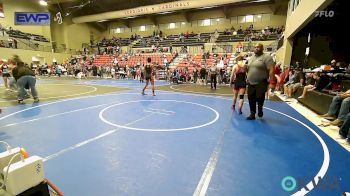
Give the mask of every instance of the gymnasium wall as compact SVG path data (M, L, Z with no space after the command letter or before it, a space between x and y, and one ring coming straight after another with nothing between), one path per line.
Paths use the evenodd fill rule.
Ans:
M280 47L276 52L276 62L280 62L283 63L284 62L285 48L284 46Z
M326 64L330 64L330 61L334 58L332 58L333 53L331 49L327 46L329 46L329 37L325 36L315 36L311 38L313 39L312 40L310 48L311 48L310 51L308 62L309 67L318 67L318 66Z
M287 65L291 64L292 62L293 37L302 29L312 20L315 18L315 11L319 10L320 11L327 7L334 0L314 0L310 1L304 0L303 1L299 1L299 3L293 12L291 9L288 10L286 22L286 27L284 35L285 35L284 46L284 52L283 63ZM310 61L316 64L317 62L310 59Z
M253 24L256 29L261 29L267 26L271 26L276 27L280 26L285 25L286 19L286 13L282 11L274 13L274 10L268 5L261 5L257 6L248 6L236 8L229 8L226 13L226 17L222 8L207 10L194 10L186 15L182 13L177 13L165 15L156 15L154 18L150 17L131 19L126 23L122 21L113 22L108 25L108 30L103 33L103 37L110 38L113 36L129 38L131 34L135 34L136 31L117 34L110 34L110 29L114 29L118 27L126 28L131 27L138 27L142 25L154 25L154 21L157 24L167 24L173 22L186 22L186 26L184 27L174 29L160 28L166 35L174 34L178 34L182 32L187 32L187 31L196 33L205 32L214 32L216 28L220 31L226 30L224 29L234 27L237 29L241 26L244 28L250 26L248 25ZM271 14L271 20L267 21L248 23L231 23L230 17L239 16L244 16L248 14L260 14L262 13ZM207 19L211 18L220 18L219 24L214 26L201 26L195 25L191 26L191 23L185 21L193 21ZM155 25L154 29L149 30L144 32L137 31L136 33L142 36L148 36L152 34L153 30L157 28Z
M315 11L318 10L322 10L334 0L311 0L313 1L308 0L304 0L302 1L301 1L293 12L289 11L288 16L286 22L286 27L285 34L286 38L290 38L293 36L300 30L304 27L314 18L315 18Z
M101 34L102 34L98 29L87 23L76 24L72 23L71 17L64 17L63 19L63 23L64 24L52 23L51 28L52 37L52 41L56 42L57 47L62 46L63 43L67 48L74 49L82 49L82 44L85 43L90 43L90 34L93 34L95 40L100 39L101 39Z
M29 50L14 49L4 48L0 48L0 59L8 59L12 58L15 54L19 56L23 62L29 63L32 62L32 57L34 56L44 60L40 63L48 62L46 63L52 63L53 59L55 59L58 61L57 62L61 63L68 58L72 56L69 54L57 53L45 52Z
M37 1L25 0L2 0L3 8L5 17L4 18L0 18L0 23L3 27L7 27L11 26L13 29L22 31L28 33L36 34L38 35L42 35L48 39L51 40L51 33L50 26L31 26L15 25L15 21L14 18L15 12L48 12L47 7L40 6L38 2Z

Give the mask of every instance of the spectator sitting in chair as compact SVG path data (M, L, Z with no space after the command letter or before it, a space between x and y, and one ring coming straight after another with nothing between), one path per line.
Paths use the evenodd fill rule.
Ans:
M301 70L296 70L294 74L294 80L293 78L290 84L286 86L285 91L285 96L286 94L288 98L291 98L293 93L295 93L299 87L303 86L304 82L304 75Z
M320 87L319 83L320 85L320 74L318 73L312 73L309 81L307 82L310 83L303 88L303 92L301 96L298 97L298 99L302 99L306 97L307 92L314 90L323 90L318 88Z
M346 116L349 112L350 108L350 90L347 90L347 91L336 96L334 96L331 104L327 113L320 116L322 117L329 120L334 120L329 124L332 125L338 126L342 125L345 120ZM338 112L338 116L336 116L337 114Z

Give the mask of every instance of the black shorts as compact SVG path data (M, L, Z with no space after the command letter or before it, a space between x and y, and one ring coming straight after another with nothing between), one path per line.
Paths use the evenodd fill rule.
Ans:
M146 82L148 80L152 80L152 76L150 75L146 75L145 78Z
M234 88L235 90L244 89L248 86L241 84L240 85L234 84Z
M10 74L8 73L4 73L3 72L2 77L10 77Z

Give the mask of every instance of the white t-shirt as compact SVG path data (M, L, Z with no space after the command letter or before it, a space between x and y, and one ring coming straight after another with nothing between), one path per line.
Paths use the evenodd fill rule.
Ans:
M216 66L219 68L223 68L224 66L224 61L222 60L220 60L219 64Z
M216 72L217 68L214 64L210 69L211 74L216 74Z

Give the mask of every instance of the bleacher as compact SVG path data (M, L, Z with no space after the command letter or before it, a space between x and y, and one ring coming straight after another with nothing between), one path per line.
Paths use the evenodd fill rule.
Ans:
M210 41L211 36L215 32L205 32L207 33L193 34L195 33L188 34L174 35L170 35L166 37L154 36L150 36L144 37L138 40L133 46L133 48L145 48L154 46L158 48L170 47L170 46L174 47L191 46L200 46ZM109 40L105 39L97 43L97 46L102 47L115 46L119 45L120 46L127 46L131 44L132 40L128 38L114 38ZM220 32L216 42L236 42L243 41L248 37L244 33L235 35L228 34L227 32ZM252 41L262 40L266 41L267 40L276 40L278 37L277 33L272 33L261 36L257 36L261 34L261 30L254 30L251 32L255 35L252 36Z
M222 42L238 42L243 41L248 38L247 35L241 34L234 35L230 34L226 34L223 32L219 32L219 38L215 41L219 43ZM252 41L261 41L276 40L278 39L278 35L277 33L263 34L262 35L261 30L254 30L253 33L255 35L251 36Z
M210 33L203 33L198 36L198 34L194 34L184 35L181 39L180 35L170 35L166 37L163 38L150 36L149 37L145 37L139 40L139 42L134 45L133 48L138 48L151 47L152 45L160 47L167 47L171 46L175 47L184 46L194 46L203 45L207 42L208 42L210 37Z
M123 67L125 67L127 65L129 67L133 67L139 63L142 65L142 64L146 64L148 56L149 57L151 57L152 61L152 62L156 63L161 66L164 66L164 61L160 54L143 54L141 55L135 55L131 56L126 60L125 56L121 55L120 54L117 58L118 62L118 66ZM113 61L115 57L108 55L100 55L94 60L94 64L98 66L104 65ZM169 63L175 58L175 54L166 54L166 58Z
M237 42L244 41L245 36L243 34L235 35L226 35L221 32L219 32L219 36L216 41L217 43L224 42Z
M312 110L318 114L326 114L328 111L330 105L335 94L329 93L326 91L322 92L316 91L309 91L303 99L298 99L298 101L308 108ZM350 89L350 80L341 80L340 87L341 87L341 91L344 92L349 89ZM293 98L297 99L302 93L303 91L303 87L301 87L293 94Z
M43 36L42 35L38 35L29 33L27 33L17 30L9 30L5 32L10 36L8 37L10 37L22 39L38 41L43 42L49 42L49 40Z
M187 68L191 74L195 67L199 68L203 65L207 65L207 67L211 67L214 63L215 62L220 60L223 55L224 54L217 54L216 58L214 55L215 54L210 54L208 59L203 58L203 55L201 54L197 54L192 56L190 55L188 59L192 59L191 61L184 59L180 61L177 67L180 68ZM232 55L233 54L226 54L227 55L226 60L224 60L225 69L229 64L230 59Z
M205 32L207 33L201 33L200 35L201 39L209 40L211 36L211 34L214 34L210 32Z
M302 99L298 99L298 101L308 108L319 114L324 114L328 112L328 109L332 101L333 97L333 95L316 91L309 91L306 96L306 97ZM293 94L293 98L297 99L302 93L303 89L303 87L301 87Z
M114 38L112 39L104 39L97 43L96 46L102 47L106 47L110 46L114 47L115 46L126 46L130 45L132 41L128 38Z

